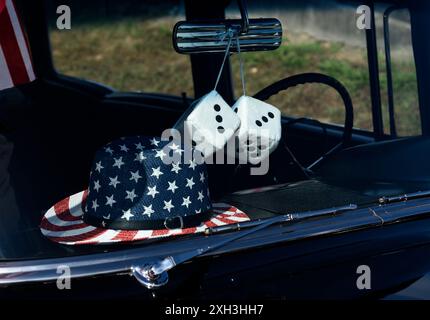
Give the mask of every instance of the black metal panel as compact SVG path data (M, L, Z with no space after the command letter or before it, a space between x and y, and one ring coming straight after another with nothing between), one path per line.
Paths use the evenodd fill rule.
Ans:
M429 88L430 78L430 44L428 32L430 29L430 1L414 0L409 2L410 6L412 41L414 52L417 75L418 92L420 105L422 132L423 135L430 135L430 92Z
M215 84L218 73L221 66L224 55L223 53L216 53L214 54L198 54L191 56L191 62L195 94L195 98L199 98L213 89ZM225 19L225 7L230 1L199 1L185 0L186 18L188 21L192 21L216 19ZM232 84L230 63L228 59L225 64L218 88L218 91L228 103L232 103L234 100L234 96Z
M287 246L277 246L240 254L222 256L206 265L207 270L202 282L200 297L212 299L221 298L225 299L237 297L244 299L260 298L293 299L347 299L365 297L382 297L388 293L423 276L430 269L430 262L426 257L430 251L430 240L428 234L430 225L428 220L400 224L387 227L368 229L352 233L301 241ZM371 268L372 282L371 290L359 290L356 285L358 276L356 268L361 265L367 265Z
M51 57L51 51L49 41L49 37L46 16L46 4L45 0L34 0L30 1L18 0L16 2L23 22L28 35L34 68L37 78L48 78L54 76L55 74Z
M201 299L209 298L234 299L270 298L283 299L339 299L365 297L381 297L402 287L421 277L430 269L430 262L427 257L430 252L430 219L421 220L359 230L352 232L333 234L295 242L283 243L230 254L212 255L181 266L171 272L171 282L155 294L161 298L182 299L186 298ZM72 290L58 291L55 284L22 284L0 290L0 298L43 297L54 297L58 299L64 299L73 297L93 299L134 297L142 299L151 299L150 291L140 286L132 277L116 276L105 276L97 278L73 279ZM357 266L365 264L372 269L372 290L358 290L356 286L357 274ZM284 234L288 237L288 230L284 230Z
M372 104L373 126L375 137L377 139L382 139L384 133L382 113L381 106L381 96L380 87L379 70L378 59L377 42L375 21L375 17L374 4L372 3L367 3L371 9L371 28L366 30L367 51L370 83L371 100Z
M396 137L397 135L395 116L394 103L393 81L392 76L392 67L391 52L390 29L390 16L393 12L402 8L403 7L391 6L384 12L383 21L384 19L384 34L385 56L386 63L387 83L388 106L389 116L390 132L391 136Z

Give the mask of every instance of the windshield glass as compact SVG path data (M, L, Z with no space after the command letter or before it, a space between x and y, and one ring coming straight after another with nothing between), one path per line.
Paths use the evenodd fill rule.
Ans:
M115 125L130 121L138 127L140 114L121 119L121 108L113 103L103 105L104 110L116 110L110 118L82 109L94 103L94 97L80 93L86 100L84 107L77 104L65 112L63 106L74 101L72 95L78 93L56 88L60 97L50 97L49 89L27 93L14 89L0 91L0 100L7 108L7 115L19 120L18 115L25 115L25 119L17 121L10 127L0 128L0 260L58 257L115 250L148 244L144 243L92 246L66 246L51 241L43 236L39 228L42 216L58 202L87 189L91 166L96 148L121 136ZM176 97L175 106L186 104L185 98L194 96L193 74L189 56L176 53L172 45L172 30L176 22L185 19L184 3L180 1L88 1L70 0L72 23L70 29L59 30L57 9L64 1L48 0L47 7L52 56L55 69L59 74L99 83L121 92L139 92L163 94ZM276 17L282 22L284 30L282 46L276 51L244 53L246 84L250 95L279 80L291 75L306 72L321 72L336 78L345 85L352 97L355 115L354 127L370 132L373 130L365 32L356 28L357 2L319 1L249 1L249 17ZM394 13L390 20L393 27L390 38L393 54L393 83L396 102L395 109L399 135L410 136L420 133L415 69L410 38L410 25L408 12ZM271 98L270 102L279 108L283 116L312 118L324 123L343 124L345 115L342 101L336 91L319 85L306 85L291 89L288 95L282 93ZM383 102L385 123L388 123L387 90L382 24L382 16L387 4L376 8ZM235 55L231 60L234 91L237 98L242 93L238 60ZM237 17L238 9L233 1L226 9L227 18ZM32 108L33 104L44 106L45 99L57 107L40 111ZM94 123L106 123L106 134L91 129ZM149 131L158 132L166 128L151 121ZM79 174L69 174L69 168L79 168ZM66 128L61 123L65 116L70 117ZM159 116L156 121L174 122ZM44 123L35 130L33 123ZM89 138L94 144L85 144Z

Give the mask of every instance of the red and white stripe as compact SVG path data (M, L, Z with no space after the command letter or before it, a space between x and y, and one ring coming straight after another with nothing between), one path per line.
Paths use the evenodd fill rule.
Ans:
M217 203L213 204L213 209L215 216L198 227L182 229L166 230L122 230L113 230L94 227L87 224L82 220L83 213L87 192L83 191L67 198L54 205L52 208L47 211L42 220L40 227L42 234L55 242L70 245L97 244L108 244L122 242L127 242L161 238L172 236L201 233L209 227L213 227L241 222L250 221L249 217L244 213L235 207L222 203Z
M35 76L27 40L17 13L16 9L12 0L0 0L0 90L9 88L35 80Z

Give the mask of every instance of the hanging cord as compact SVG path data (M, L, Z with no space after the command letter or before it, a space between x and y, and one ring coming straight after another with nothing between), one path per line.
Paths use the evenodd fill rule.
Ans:
M214 88L215 92L217 88L223 71L226 60L229 54L233 36L233 30L229 29L220 40L220 41L224 41L227 36L229 38L222 64L219 72L217 78Z
M224 41L227 36L229 38L222 64L218 75L217 78L214 89L216 92L224 67L225 63L230 52L230 50L232 42L234 36L234 32L232 29L228 29L226 33L224 35L220 40L220 41ZM238 168L239 170L240 165L236 166L235 166L233 174L230 179L234 178L237 174ZM229 191L232 192L233 190L232 188L234 184L234 180L229 182L232 182L227 184L229 186Z
M236 44L239 61L240 73L242 86L243 96L246 96L246 87L244 69L244 64L240 48L239 36L239 32L236 37ZM237 164L234 169L233 175L232 176L234 181L236 181L236 178L240 173L243 167L241 164Z
M239 60L240 65L240 69L241 81L242 85L243 95L246 96L246 87L244 71L244 63L242 58L241 49L240 51L239 33L236 38L236 43Z

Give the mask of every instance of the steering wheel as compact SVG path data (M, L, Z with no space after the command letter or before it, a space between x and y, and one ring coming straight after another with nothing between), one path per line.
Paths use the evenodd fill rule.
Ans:
M295 75L283 79L274 83L263 89L254 95L255 98L264 101L277 94L292 87L309 83L318 83L326 85L336 90L342 98L344 104L345 110L344 130L341 142L340 142L335 146L324 154L309 166L306 169L310 170L333 154L341 150L351 142L353 130L353 123L354 117L352 100L346 88L338 81L334 78L320 73L305 73L301 74ZM292 120L292 122L297 123L297 120Z

